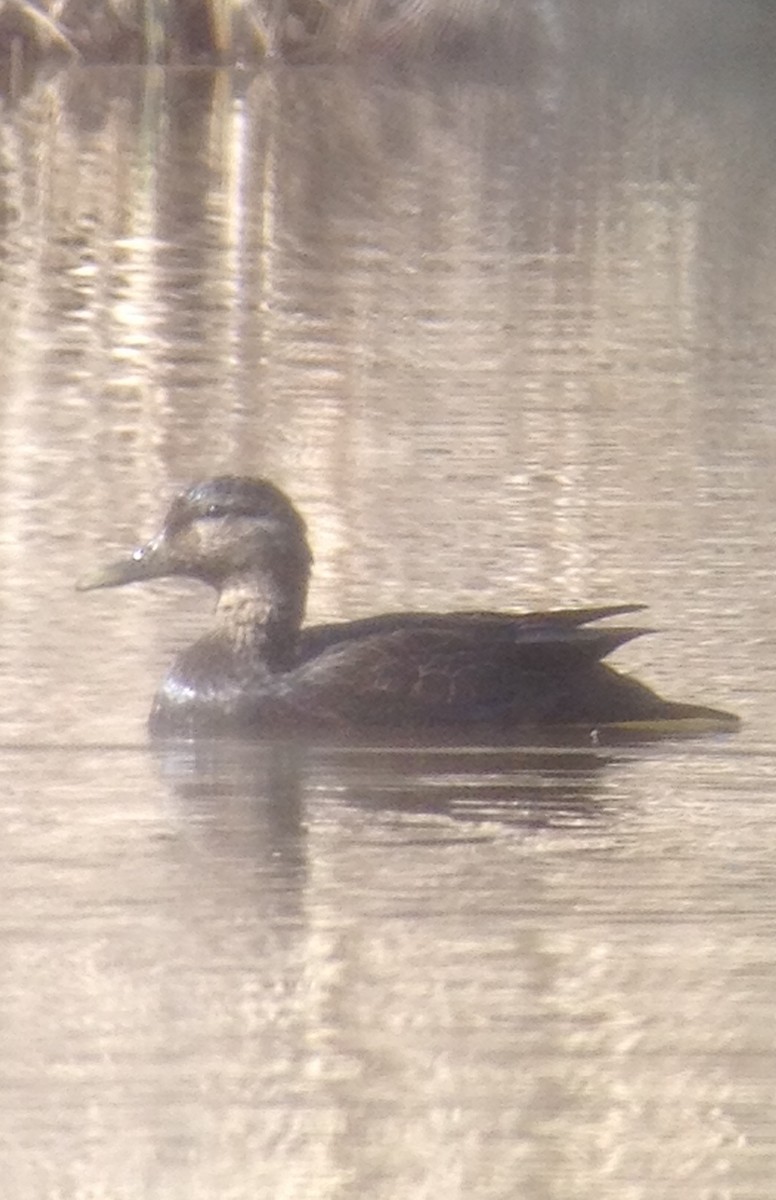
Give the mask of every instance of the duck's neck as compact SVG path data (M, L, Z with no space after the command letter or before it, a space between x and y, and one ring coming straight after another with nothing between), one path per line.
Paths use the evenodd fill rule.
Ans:
M228 579L220 590L216 607L216 620L219 630L226 635L240 655L259 656L271 669L282 669L291 665L295 655L299 631L304 615L307 585L306 581L298 581L294 587L283 586L279 580L241 576Z

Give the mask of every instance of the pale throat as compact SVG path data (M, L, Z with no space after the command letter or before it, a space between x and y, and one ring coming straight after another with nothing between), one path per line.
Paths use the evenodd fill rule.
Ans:
M278 590L266 577L260 580L245 577L227 581L220 592L216 606L216 620L221 627L228 631L230 639L242 645L262 646L268 639L294 637L297 631L300 617L295 604L290 604L286 596L278 594Z
M263 629L272 617L274 607L269 592L251 580L238 580L226 584L219 595L216 607L216 616L219 623L228 626L237 634L250 638L251 634L263 636Z

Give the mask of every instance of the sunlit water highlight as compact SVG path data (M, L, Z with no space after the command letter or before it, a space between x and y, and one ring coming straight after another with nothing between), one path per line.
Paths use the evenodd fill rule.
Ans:
M614 37L605 49L559 50L507 82L462 72L410 78L350 69L269 70L256 76L79 71L40 84L6 115L0 139L5 205L0 241L0 337L4 366L0 557L3 576L2 867L0 874L0 1091L4 1177L9 1195L203 1198L635 1200L771 1200L776 1169L772 1000L776 983L774 827L776 391L773 81L752 56L686 54ZM617 659L668 695L732 708L746 721L739 737L632 746L506 747L148 746L143 722L168 657L205 625L206 592L172 584L92 597L74 593L75 578L150 532L176 486L224 468L266 474L293 494L308 520L317 563L310 618L329 619L400 607L524 607L645 600L660 634L623 649Z

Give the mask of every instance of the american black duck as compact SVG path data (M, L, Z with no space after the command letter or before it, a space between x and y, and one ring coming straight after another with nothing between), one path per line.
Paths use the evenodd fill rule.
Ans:
M174 500L159 532L129 555L79 583L83 591L169 576L186 576L214 587L218 597L212 629L176 657L154 700L149 725L154 735L177 737L239 735L268 731L329 731L346 735L366 732L511 731L565 727L707 731L735 729L738 718L717 709L665 700L641 683L600 660L645 629L597 624L603 619L638 612L644 605L623 605L518 614L496 612L392 613L340 623L303 627L311 558L304 522L288 498L270 482L245 477L223 476L195 484Z

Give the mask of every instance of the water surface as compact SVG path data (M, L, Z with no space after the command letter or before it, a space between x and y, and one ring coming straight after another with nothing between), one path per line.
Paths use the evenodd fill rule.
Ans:
M683 23L654 5L655 26L566 27L521 71L279 68L243 75L79 69L39 83L6 112L1 135L0 344L4 365L0 489L4 675L1 740L0 1039L3 1162L9 1193L23 1197L358 1198L770 1200L776 1165L772 999L776 985L776 872L773 863L776 685L772 572L776 500L776 165L764 6L746 5L703 36L690 3ZM741 736L633 747L149 746L143 722L169 656L203 629L210 600L203 588L169 583L84 597L72 591L77 576L149 532L176 486L223 469L265 474L289 490L306 513L316 557L311 619L335 619L398 607L527 607L643 600L661 634L622 649L617 660L668 695L732 708L745 718Z

